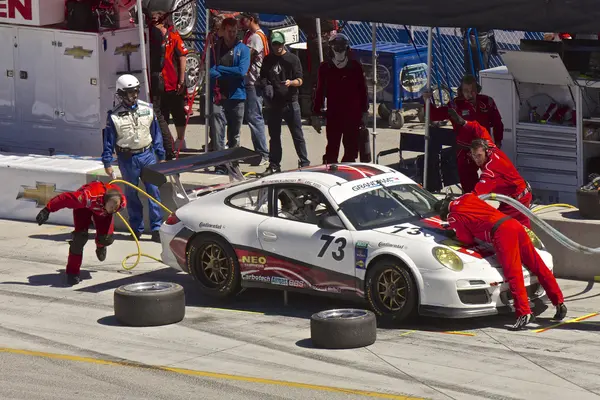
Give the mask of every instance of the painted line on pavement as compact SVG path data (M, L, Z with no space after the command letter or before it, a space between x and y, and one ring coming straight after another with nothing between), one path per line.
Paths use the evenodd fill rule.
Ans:
M546 331L557 327L560 326L571 323L576 323L593 317L599 315L599 313L594 313L590 314L579 317L563 322L544 328L532 331L538 333L542 333Z
M468 336L476 336L474 333L458 331L446 331L440 333L449 334L457 335Z
M25 350L9 348L0 348L0 353L7 353L24 355L52 359L58 359L76 362L114 366L139 368L170 372L186 375L207 378L212 378L218 380L226 380L241 381L258 384L272 385L293 388L358 395L375 398L402 400L425 400L421 398L368 391L352 389L348 389L329 386L307 384L303 383L261 378L193 370L163 366L150 365L132 362L120 361L114 361L78 356Z

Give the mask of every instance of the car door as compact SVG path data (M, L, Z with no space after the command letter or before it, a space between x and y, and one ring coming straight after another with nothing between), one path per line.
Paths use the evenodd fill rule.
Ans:
M336 293L355 289L355 251L352 236L345 228L322 193L316 188L300 184L276 185L274 189L274 215L261 223L258 228L258 235L262 248L270 256L267 268L272 274L271 283L286 286L295 286ZM319 220L323 220L327 216L336 217L340 227L319 227Z

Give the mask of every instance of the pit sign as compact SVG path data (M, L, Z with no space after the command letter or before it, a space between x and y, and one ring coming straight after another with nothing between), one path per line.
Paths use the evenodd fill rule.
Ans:
M64 21L64 0L0 0L0 23L36 26L43 26L61 23Z
M280 32L284 36L286 43L284 44L288 45L296 43L300 41L300 38L299 29L297 25L292 25L294 26L290 26L282 28L277 29L273 29L272 32Z

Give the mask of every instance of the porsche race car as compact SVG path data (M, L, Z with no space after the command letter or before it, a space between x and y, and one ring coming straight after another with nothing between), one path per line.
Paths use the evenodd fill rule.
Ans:
M512 297L493 250L489 245L466 246L452 239L445 225L432 208L438 199L411 179L391 168L376 164L347 163L304 168L202 189L188 195L189 201L172 213L160 230L163 262L175 269L189 273L199 284L200 290L209 295L221 298L234 297L243 287L258 287L364 299L379 317L400 321L413 314L457 318L491 315L511 311ZM536 306L547 301L544 289L525 267L523 273L530 301ZM154 166L156 175L162 169L171 173L200 166L215 165L228 157L213 154L210 162L191 162L177 169L165 163ZM529 234L537 250L549 268L553 268L552 257L534 233Z

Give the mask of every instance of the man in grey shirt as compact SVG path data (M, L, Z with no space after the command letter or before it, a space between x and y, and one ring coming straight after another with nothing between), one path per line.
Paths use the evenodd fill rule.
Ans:
M255 87L255 83L259 77L264 57L269 54L269 46L265 33L260 29L258 14L252 13L241 13L241 24L244 29L248 29L242 42L250 48L251 56L251 61L250 68L245 78L245 83L247 96L245 106L245 118L250 129L253 145L255 150L262 155L262 161L259 165L266 165L269 161L269 151L267 147L265 132L265 124L263 116L263 101L262 90Z

